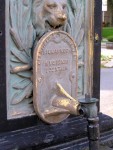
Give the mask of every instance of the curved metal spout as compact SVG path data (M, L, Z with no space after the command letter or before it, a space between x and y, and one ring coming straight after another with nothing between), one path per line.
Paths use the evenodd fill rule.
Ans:
M62 96L63 97L60 96L59 98L58 96L54 98L53 102L52 100L52 105L58 108L61 108L66 110L70 113L68 114L79 115L80 104L79 101L70 96L64 89L61 85L57 83L57 86L59 91Z
M80 108L80 104L76 101L71 99L68 99L64 97L57 97L53 100L52 104L54 107L61 108L67 110L68 113L71 114L76 115L80 115L79 112Z
M67 113L67 114L80 115L79 111L80 109L80 105L79 101L70 96L59 83L57 83L57 87L58 89L59 95L55 95L52 99L52 104L53 108L50 109L43 114L47 117L48 116L54 115L53 116L60 114Z

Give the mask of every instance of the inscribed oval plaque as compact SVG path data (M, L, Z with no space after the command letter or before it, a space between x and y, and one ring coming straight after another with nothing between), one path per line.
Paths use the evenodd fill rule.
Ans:
M68 117L70 115L67 113L63 113L63 112L59 107L59 109L52 106L52 98L58 94L58 90L56 84L59 83L72 97L76 98L77 96L77 86L78 88L77 81L77 63L78 61L77 48L75 43L68 33L61 31L54 31L48 33L44 36L41 39L37 44L34 51L33 64L33 102L35 110L39 117L44 121L48 123L58 123L62 121ZM52 110L53 112L57 110L57 114L55 115L47 116L44 114Z

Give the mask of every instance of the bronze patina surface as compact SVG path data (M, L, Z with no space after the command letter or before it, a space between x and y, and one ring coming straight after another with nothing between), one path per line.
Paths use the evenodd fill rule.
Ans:
M78 87L77 80L77 61L78 63L77 47L75 43L68 33L61 31L52 31L43 36L39 42L38 42L34 51L33 64L33 101L35 110L41 119L48 123L57 123L62 121L68 117L70 113L69 110L65 109L65 107L62 107L63 103L62 102L64 101L59 101L59 99L65 99L66 105L67 103L67 99L70 100L77 97L77 85ZM61 105L61 107L57 107L57 105ZM79 104L75 101L78 107ZM70 95L74 98L69 98L71 97L68 95ZM58 100L58 104L56 100L56 98ZM64 91L65 88L65 93Z
M33 19L32 17L33 24L36 30L37 38L40 39L40 37L49 31L51 31L55 29L65 31L69 30L68 29L67 25L68 13L67 9L68 5L67 7L68 4L66 0L44 0L38 1L40 0L34 0L33 3L33 10L32 8L33 15Z

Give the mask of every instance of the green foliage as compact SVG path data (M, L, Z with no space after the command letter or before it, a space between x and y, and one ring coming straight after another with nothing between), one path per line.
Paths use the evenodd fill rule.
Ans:
M108 2L109 6L113 7L113 0L108 0Z
M109 38L107 37L113 36L113 27L106 27L102 28L102 37L105 38Z
M110 61L112 57L111 56L101 55L101 61Z
M110 42L113 42L113 35L108 37L107 36L107 40Z

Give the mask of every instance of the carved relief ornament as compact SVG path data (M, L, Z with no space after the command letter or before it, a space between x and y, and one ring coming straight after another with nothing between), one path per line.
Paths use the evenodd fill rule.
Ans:
M78 74L78 96L82 96L88 91L87 87L91 86L91 80L86 86L86 82L90 73L91 76L91 70L88 72L86 71L87 67L91 68L89 60L88 55L91 51L92 45L92 40L88 38L92 36L92 25L90 21L93 13L93 1L85 0L63 0L59 1L55 0L32 0L34 1L28 0L9 0L8 6L9 14L9 23L7 20L8 29L7 27L7 32L9 36L9 45L8 49L10 50L10 56L8 55L9 60L7 60L10 65L10 73L8 77L10 80L9 84L10 90L8 93L9 96L7 101L8 119L16 118L21 117L32 115L34 114L34 109L32 103L33 90L32 75L32 70L33 50L35 46L36 41L38 41L43 35L49 31L57 30L61 31L62 30L69 33L73 38L77 44L78 50L78 67L79 65ZM56 8L55 4L60 7L61 5L63 9L62 11L62 15L59 15L59 20L57 14L54 13L57 11L51 11Z

